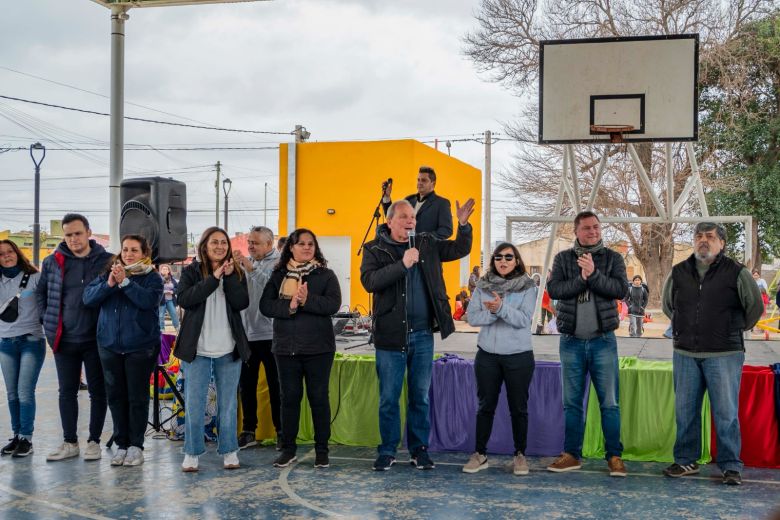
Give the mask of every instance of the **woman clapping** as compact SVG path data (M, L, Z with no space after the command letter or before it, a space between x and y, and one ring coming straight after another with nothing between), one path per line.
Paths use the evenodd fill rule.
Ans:
M210 379L213 370L216 385L218 416L218 453L223 455L223 468L228 469L239 468L237 429L237 394L242 362L249 359L250 352L240 312L249 306L247 282L241 271L234 263L229 237L225 231L217 227L210 227L203 234L198 246L198 258L183 271L177 290L178 303L185 311L174 354L181 360L185 381L185 456L181 467L184 472L198 471L200 455L205 452L204 433L204 417Z
M328 268L313 232L306 229L298 229L291 234L282 251L280 260L265 287L260 303L260 309L263 314L274 319L272 351L277 363L281 394L282 452L273 465L277 467L285 467L296 460L296 441L304 383L313 418L315 447L315 468L329 467L328 442L330 435L330 412L328 386L335 350L335 338L331 316L339 310L341 303L341 292L336 274Z
M97 335L98 351L102 364L108 403L114 426L114 439L118 448L111 462L112 466L136 466L144 463L143 450L149 407L149 382L160 348L160 333L157 324L158 307L163 290L162 279L154 269L151 260L151 249L145 237L138 235L127 235L122 238L121 253L112 259L105 273L91 282L83 293L84 305L99 308Z

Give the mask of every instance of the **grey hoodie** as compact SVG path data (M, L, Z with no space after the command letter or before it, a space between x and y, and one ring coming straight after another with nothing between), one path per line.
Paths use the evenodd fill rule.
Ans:
M263 315L260 311L259 304L264 288L270 277L273 270L280 258L280 253L274 248L264 257L258 260L253 260L253 272L246 273L250 300L249 307L241 313L248 342L253 341L271 340L273 336L273 320Z

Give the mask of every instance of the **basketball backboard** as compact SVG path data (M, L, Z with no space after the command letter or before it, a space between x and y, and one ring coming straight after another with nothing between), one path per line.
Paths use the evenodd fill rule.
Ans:
M698 93L697 88L698 66L698 34L660 36L540 41L539 144L610 142L610 135L596 131L591 127L630 126L634 128L622 136L624 141L696 141L698 137Z

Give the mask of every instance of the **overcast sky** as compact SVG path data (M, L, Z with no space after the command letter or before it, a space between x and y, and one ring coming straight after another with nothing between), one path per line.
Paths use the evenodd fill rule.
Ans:
M311 132L311 141L416 137L424 141L466 138L489 129L495 132L520 112L520 99L480 75L463 53L462 36L476 26L473 15L479 0L279 0L271 2L139 9L131 9L126 27L126 116L254 130L288 132L301 123ZM0 95L104 112L109 112L110 64L110 11L89 0L0 0ZM67 211L85 212L96 232L108 232L108 151L58 151L53 148L106 148L109 140L109 118L37 106L0 98L0 147L24 147L40 140L50 149L42 166L41 220L44 226ZM262 223L264 183L268 183L268 208L278 208L278 150L241 151L126 151L125 177L154 172L188 182L188 229L196 234L214 222L214 163L222 161L224 175L232 178L230 232ZM286 135L255 135L199 130L126 121L124 142L158 148L234 146L263 147L293 139ZM0 229L27 229L33 222L33 165L27 151L0 153ZM484 146L475 142L453 142L452 155L482 170ZM493 174L509 167L515 145L507 141L493 145ZM503 215L507 196L494 190L493 239L503 236ZM275 229L278 214L269 210L268 223Z

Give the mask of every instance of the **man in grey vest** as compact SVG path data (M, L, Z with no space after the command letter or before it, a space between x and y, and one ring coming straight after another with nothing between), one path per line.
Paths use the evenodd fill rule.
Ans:
M698 460L701 454L701 411L704 392L708 390L717 436L717 463L723 474L723 483L729 485L740 485L743 464L740 459L741 439L738 412L740 382L745 355L743 332L753 327L763 313L763 304L759 290L748 269L724 254L726 234L723 226L710 222L701 222L694 229L694 254L674 267L664 285L662 297L664 314L673 319L673 372L675 393L676 439L674 449L674 463L664 470L665 475L676 478L699 473Z
M565 426L564 452L547 469L553 472L563 472L580 469L584 434L584 414L583 401L586 389L586 378L589 374L599 400L602 428L605 438L605 450L610 476L625 477L627 473L621 457L623 448L620 438L620 416L617 344L614 332L620 324L615 300L622 300L627 292L625 262L620 254L604 246L601 237L601 225L597 215L589 211L578 213L574 220L576 240L573 248L562 251L556 255L547 288L550 298L558 300L557 325L561 333L560 352L563 387Z

